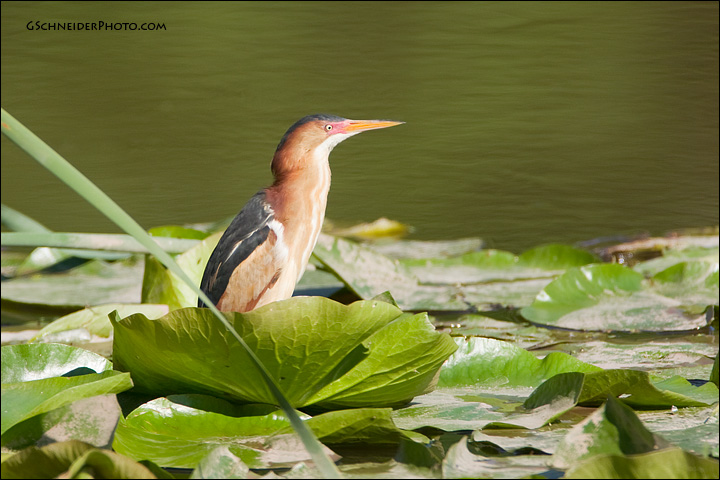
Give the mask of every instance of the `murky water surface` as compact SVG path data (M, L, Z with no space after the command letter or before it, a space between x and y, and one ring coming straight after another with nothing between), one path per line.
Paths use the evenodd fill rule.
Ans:
M345 225L386 216L415 226L414 239L444 239L481 235L493 247L518 251L546 242L574 242L600 236L648 232L659 235L671 229L718 224L718 3L604 3L344 2L332 3L61 3L9 2L2 7L2 105L77 166L145 226L211 221L234 215L253 193L270 182L269 163L278 139L295 120L309 113L326 112L354 118L389 118L408 122L403 126L362 135L339 146L332 155L333 182L327 216ZM2 144L2 201L58 231L114 232L118 229L3 137ZM31 31L25 26L30 22L158 22L168 27L162 31Z

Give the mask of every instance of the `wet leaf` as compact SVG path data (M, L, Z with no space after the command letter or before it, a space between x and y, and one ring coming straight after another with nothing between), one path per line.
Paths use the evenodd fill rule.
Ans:
M678 263L656 274L652 278L655 284L654 290L665 296L679 300L685 305L698 305L703 311L705 306L719 303L720 287L718 280L718 262L698 261L688 261Z
M397 259L408 258L420 259L457 256L480 249L484 243L481 238L464 238L455 240L437 241L403 240L380 243L380 242L369 245L373 250L388 257Z
M153 256L147 255L145 262L145 268L142 283L142 303L167 304L172 311L184 307L197 307L197 294L173 273L169 271L158 261ZM175 257L177 263L192 281L199 285L206 265L212 252L220 239L222 231L207 237L195 246Z
M213 449L204 457L200 461L193 472L190 478L197 479L245 478L247 477L250 471L247 465L243 463L241 459L232 453L227 446L218 446Z
M132 385L129 375L111 370L111 364L104 358L82 349L59 344L44 344L40 345L18 345L2 347L2 433L19 423L32 417L67 405L75 401L98 395L117 393L129 389Z
M632 409L610 396L605 404L584 420L573 427L560 443L552 460L553 467L567 469L579 461L598 454L626 455L646 453L669 446L668 442L647 430L635 414Z
M168 313L168 305L136 304L107 304L87 308L59 318L41 329L30 341L37 341L61 332L65 332L71 330L82 329L89 334L107 338L112 335L112 325L108 317L109 312L117 311L120 316L128 316L134 313L141 313L150 318L157 318Z
M579 330L656 330L684 330L696 328L707 324L703 314L686 314L680 309L681 301L664 296L643 284L643 275L624 266L613 264L594 264L576 268L572 268L552 282L540 292L531 306L521 309L522 316L535 323Z
M276 406L255 404L239 406L216 398L202 395L173 395L166 398L158 398L137 408L119 423L113 445L114 451L135 459L148 459L164 467L193 468L207 455L218 447L226 446L233 455L252 468L267 466L262 460L266 447L264 437L269 437L290 423Z
M538 387L525 402L524 406L531 409L549 403L558 395L566 396L568 391L577 391L577 386L582 386L577 400L578 404L591 405L601 403L608 395L620 398L623 402L635 408L662 408L696 406L706 406L717 401L718 391L714 384L708 383L700 387L695 387L682 377L672 377L668 379L652 382L647 372L628 370L605 370L587 373L573 372L559 374L551 378Z
M143 264L132 257L127 260L110 263L95 260L63 273L46 274L17 278L3 282L1 299L24 304L60 306L72 306L77 310L89 305L98 305L110 303L138 303L140 299Z
M410 227L397 221L382 217L372 222L359 224L345 228L334 228L331 233L337 236L350 237L360 239L365 239L372 240L380 238L399 237L406 235L410 231Z
M717 479L719 471L717 460L709 458L702 458L677 448L663 450L629 457L616 455L599 455L591 458L572 468L565 474L564 478L594 478L617 479L662 479L669 478L684 479Z
M174 395L156 399L137 408L120 422L113 447L117 451L135 459L147 458L163 466L193 468L218 449L224 458L228 453L251 468L264 468L291 463L291 458L281 454L290 445L301 451L293 454L295 461L306 460L304 449L293 443L292 428L282 411L271 405L258 404L238 406L213 397L201 395ZM411 438L428 439L412 432L403 432L394 425L390 416L391 410L366 408L328 412L312 417L302 414L302 418L324 444L369 445L398 445L402 440Z
M597 260L591 253L568 246L553 244L533 248L517 256L509 252L489 249L472 252L456 257L448 258L433 258L402 260L403 264L424 283L467 284L503 280L512 280L553 277L563 272L567 268L585 265Z
M439 387L487 384L499 386L508 384L512 386L537 386L545 380L559 373L568 372L586 372L601 371L599 367L581 362L566 354L559 352L553 352L540 361L531 353L510 343L486 338L471 338L467 339L456 339L459 348L446 362L440 372Z
M117 478L121 479L144 478L157 478L148 468L128 458L110 451L96 449L90 445L76 440L54 443L41 448L35 447L30 447L16 454L2 462L2 478L25 478L29 479L46 478L56 478L62 476L66 478Z
M531 456L489 457L472 453L468 448L467 437L464 438L450 447L445 458L442 463L443 478L522 478L540 474L548 470L545 464L546 460L545 456Z
M2 384L18 383L61 376L69 376L74 372L99 373L112 370L112 364L108 360L101 356L83 349L61 344L45 344L43 345L21 345L3 346L0 350L2 357L0 367L2 374Z
M335 408L356 405L359 401L365 406L387 406L405 402L431 388L434 374L456 347L446 334L437 334L425 315L405 315L397 307L381 301L362 301L346 306L322 297L297 297L274 303L244 314L227 313L228 319L269 370L293 405L298 407L315 403ZM141 314L114 320L114 357L116 368L131 372L138 390L159 395L176 392L205 393L242 402L274 403L274 397L250 363L247 353L230 335L207 309L187 308L174 311L162 318L150 321Z
M30 446L43 446L50 443L72 440L79 440L100 448L109 448L112 442L118 420L121 414L121 410L115 395L99 395L75 401L42 414L36 415L13 426L2 435L2 446L7 449L17 450Z

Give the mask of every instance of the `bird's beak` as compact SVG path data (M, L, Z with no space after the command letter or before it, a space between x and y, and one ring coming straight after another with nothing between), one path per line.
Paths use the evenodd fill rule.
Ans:
M359 133L368 130L386 128L402 124L406 122L393 121L387 120L349 120L347 124L344 129L346 132Z

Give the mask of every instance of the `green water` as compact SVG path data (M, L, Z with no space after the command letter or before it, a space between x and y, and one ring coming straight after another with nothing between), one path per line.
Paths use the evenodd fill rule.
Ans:
M600 236L649 232L657 235L673 229L718 224L718 2L555 3L351 2L234 3L8 2L2 5L2 106L58 150L146 226L212 221L235 214L253 193L271 181L269 163L277 142L292 122L309 113L324 112L354 118L385 118L406 121L406 125L355 137L336 148L331 157L333 179L327 215L344 225L386 216L415 226L414 239L443 239L480 235L493 247L518 251L544 242L573 242ZM3 137L2 144L2 201L58 231L117 232L116 228ZM166 31L37 31L25 27L30 22L156 22L166 25Z

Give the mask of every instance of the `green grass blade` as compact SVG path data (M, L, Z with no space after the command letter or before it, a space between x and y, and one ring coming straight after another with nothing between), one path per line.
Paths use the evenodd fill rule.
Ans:
M50 233L19 232L15 233L4 233L0 234L3 246L46 247L53 247L139 253L149 253L148 249L131 236L120 234L98 234L54 232ZM198 244L199 240L182 239L163 237L153 237L154 241L165 251L171 253L181 253Z
M170 270L191 287L246 350L265 380L305 446L322 475L327 478L340 478L340 471L322 450L322 446L313 433L300 419L262 363L212 302L172 259L147 233L138 223L92 182L38 137L2 108L2 132L38 162L59 178L126 232L132 236Z
M6 205L2 204L1 206L0 215L2 225L11 230L21 232L49 233L51 230L35 220Z

